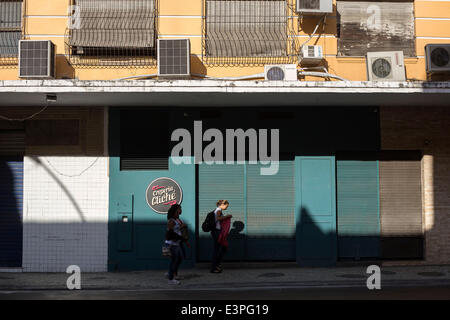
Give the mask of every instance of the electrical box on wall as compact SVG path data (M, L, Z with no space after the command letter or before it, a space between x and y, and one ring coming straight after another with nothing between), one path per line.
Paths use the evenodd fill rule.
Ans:
M279 65L265 65L265 80L280 81L296 81L297 79L297 68L296 64L283 64Z
M321 14L328 14L333 12L333 1L331 0L297 0L296 12L302 14L314 14L312 15Z
M36 78L51 79L55 78L55 45L50 40L19 40L19 78Z
M367 65L368 81L405 81L406 79L403 51L392 51L390 52L367 52Z

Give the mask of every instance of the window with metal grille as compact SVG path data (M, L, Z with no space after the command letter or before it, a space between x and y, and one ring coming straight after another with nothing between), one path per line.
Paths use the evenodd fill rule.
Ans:
M156 65L156 5L156 0L72 0L71 14L66 45L66 50L72 64L79 65L108 66L145 66Z
M204 6L203 55L204 62L208 64L253 64L288 63L294 61L295 55L293 41L293 37L290 37L292 9L288 0L205 0Z
M23 1L15 0L0 0L0 65L14 65L18 63L18 45L19 41L22 37L22 7Z

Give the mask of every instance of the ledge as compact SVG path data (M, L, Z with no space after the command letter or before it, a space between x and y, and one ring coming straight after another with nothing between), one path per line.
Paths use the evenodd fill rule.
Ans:
M320 81L316 82L302 81L230 81L208 80L133 80L109 81L53 80L18 80L14 81L0 81L0 106L28 106L45 104L45 93L57 93L58 99L55 105L62 106L121 106L125 105L136 106L274 106L325 105L332 106L365 105L450 105L450 82L383 82L361 81Z

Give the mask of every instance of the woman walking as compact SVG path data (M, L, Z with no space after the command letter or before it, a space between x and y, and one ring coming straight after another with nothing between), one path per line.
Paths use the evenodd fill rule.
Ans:
M221 273L222 271L221 262L226 252L227 248L224 244L223 237L224 236L220 237L222 231L229 232L229 224L227 222L228 230L222 230L222 222L228 219L232 219L232 215L224 215L223 211L227 210L229 203L227 200L220 200L216 203L217 207L214 212L215 220L215 229L211 230L211 235L214 243L213 247L213 251L211 268L210 273Z
M173 204L168 211L167 218L168 219L167 226L166 239L165 243L170 246L170 251L171 255L170 259L169 270L167 274L168 280L168 284L180 284L180 279L178 276L178 269L183 259L182 247L182 242L185 238L183 236L183 229L188 227L178 218L181 214L182 210L180 204Z

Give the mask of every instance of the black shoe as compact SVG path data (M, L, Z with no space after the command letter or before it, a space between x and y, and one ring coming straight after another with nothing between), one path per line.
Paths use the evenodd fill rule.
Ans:
M211 270L210 273L222 273L222 270L217 268L215 270Z

